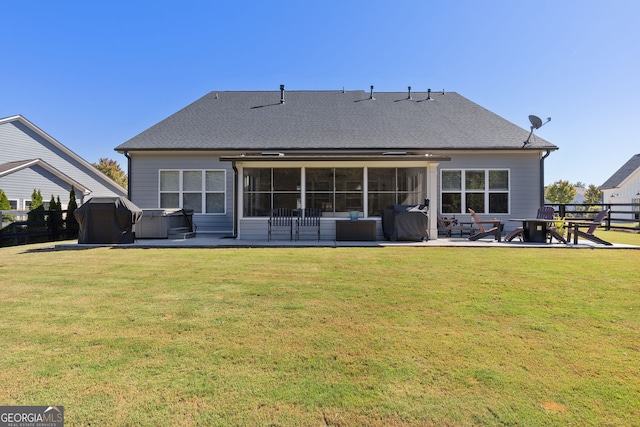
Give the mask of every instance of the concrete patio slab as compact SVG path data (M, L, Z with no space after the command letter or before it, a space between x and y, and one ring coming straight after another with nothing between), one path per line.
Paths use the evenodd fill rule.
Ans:
M483 239L476 241L471 241L465 238L440 238L434 240L414 242L410 241L369 241L301 240L297 241L281 240L243 240L220 234L198 233L195 237L187 239L136 239L134 243L128 244L79 244L75 242L63 242L55 244L56 249L81 249L103 247L134 248L256 248L260 247L269 248L296 247L326 247L330 248L345 247L443 247L526 248L583 249L640 249L640 246L615 244L611 246L599 245L582 239L579 244L543 243L531 243L514 241L510 242L499 242L489 239Z

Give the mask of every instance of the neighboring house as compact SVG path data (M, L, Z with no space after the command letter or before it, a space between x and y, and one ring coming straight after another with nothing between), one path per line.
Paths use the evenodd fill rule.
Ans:
M285 91L283 85L280 91L212 92L117 147L129 160L129 198L140 208L192 208L198 232L231 233L242 239L266 239L270 208L321 208L323 212L321 231L323 239L335 239L335 220L349 218L349 211L359 211L359 217L377 221L377 238L382 239L381 210L393 204L421 204L430 199L429 229L431 238L437 238L437 214L468 218L467 208L471 207L483 217L504 219L507 228L518 225L506 219L535 215L543 200L544 159L558 147L536 136L525 145L529 132L453 92L401 93L350 91Z
M72 185L75 189L76 200L79 205L89 198L96 196L125 196L127 191L108 177L22 116L18 115L0 119L0 187L9 199L12 209L25 210L29 208L33 189L40 189L44 203L49 201L52 195L59 198L64 209L69 201L69 195Z
M640 153L633 156L604 183L599 187L603 194L603 199L604 203L640 203ZM632 217L638 218L637 214ZM627 216L631 218L632 214Z

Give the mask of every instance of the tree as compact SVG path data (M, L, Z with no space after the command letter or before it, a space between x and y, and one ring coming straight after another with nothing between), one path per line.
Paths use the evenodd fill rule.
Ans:
M40 232L47 229L46 223L44 225L40 222L44 221L45 217L43 212L44 208L42 195L40 190L34 188L31 198L31 202L30 211L27 216L30 223L28 227L29 231L35 233ZM38 237L33 242L40 241Z
M100 158L98 163L91 164L124 188L127 188L128 182L128 178L125 172L121 168L117 161L107 158Z
M75 190L73 186L72 185L69 195L69 202L67 206L67 210L71 213L78 207L75 194Z
M584 196L584 204L598 204L602 202L603 194L594 184L590 184L586 190Z
M545 197L548 201L552 203L563 204L567 204L572 203L577 193L573 185L572 185L567 181L563 180L559 180L554 183L550 185L545 188Z
M63 223L62 218L61 205L59 202L59 196L57 202L53 194L49 203L49 213L48 218L49 230L54 240L60 236L63 231Z
M43 207L43 200L42 195L40 190L34 188L33 192L31 196L31 204L30 209L33 210Z
M74 212L78 207L75 194L75 190L72 185L69 195L69 201L67 207L67 212L65 221L65 225L67 238L73 238L77 237L79 225L74 215Z
M4 191L0 189L0 211L11 210L11 208L9 200ZM12 215L3 213L1 221L4 222L12 222L14 221L14 217Z

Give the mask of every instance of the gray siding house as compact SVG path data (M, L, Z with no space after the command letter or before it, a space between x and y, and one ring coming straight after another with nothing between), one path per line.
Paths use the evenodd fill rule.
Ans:
M141 208L189 208L194 210L194 222L199 232L228 233L242 239L266 239L270 208L321 208L323 212L321 231L323 239L334 240L336 220L348 218L350 211L358 211L360 218L377 221L377 237L382 241L381 212L386 206L397 204L421 204L430 199L429 238L437 238L437 215L469 219L467 208L473 208L481 217L502 218L534 216L543 199L544 159L558 147L536 136L525 145L529 132L453 92L395 92L335 91L286 91L282 85L280 91L212 92L117 147L129 160L129 198ZM507 228L518 225L504 221Z
M49 201L52 195L59 197L64 209L67 205L71 186L75 188L76 200L79 205L89 198L96 196L126 196L127 191L108 177L22 116L17 115L0 119L0 187L8 197L13 209L28 210L33 190L39 188L45 202Z

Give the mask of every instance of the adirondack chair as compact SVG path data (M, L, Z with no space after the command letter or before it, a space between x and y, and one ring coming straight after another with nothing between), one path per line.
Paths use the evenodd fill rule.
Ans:
M320 240L320 218L322 214L322 210L315 208L307 208L298 210L298 216L296 222L296 240L299 240L300 234L306 231L316 234L319 242Z
M437 218L438 235L444 235L451 238L454 232L459 232L460 236L467 234L471 235L477 232L477 229L473 227L471 223L467 222L460 222L456 219L443 218L439 215Z
M553 207L548 206L544 206L539 208L537 212L536 218L541 219L554 219L554 211ZM552 240L554 238L563 243L567 243L563 236L558 233L554 226L547 227L547 236L549 239L550 244ZM517 237L522 241L524 233L524 227L518 227L512 231L505 236L504 240L508 242L512 240Z
M289 240L293 240L293 210L288 208L277 208L275 209L271 209L270 213L270 217L268 221L268 240L270 241L272 238L272 233L283 232L289 234Z
M608 208L599 212L593 221L575 221L567 220L567 226L568 230L567 241L571 241L572 233L574 236L574 244L578 244L578 237L604 245L612 245L612 244L597 237L593 234L595 231L602 223L609 213ZM587 231L581 231L580 228L587 228Z
M475 241L488 236L493 236L495 240L500 241L501 239L501 234L503 227L503 225L501 221L497 219L491 220L480 220L476 213L473 209L469 208L468 210L472 217L479 230L480 231L470 236L469 240ZM493 226L489 228L485 228L484 224L490 224Z

